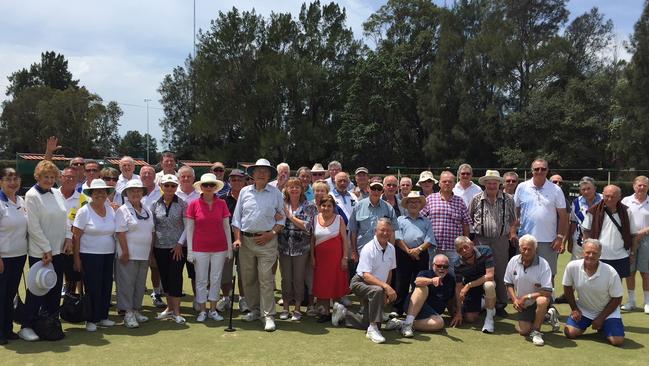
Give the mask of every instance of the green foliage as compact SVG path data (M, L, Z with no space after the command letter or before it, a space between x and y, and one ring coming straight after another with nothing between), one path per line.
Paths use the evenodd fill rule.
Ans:
M149 141L149 153L150 157L155 157L157 154L157 143L156 139L147 134L142 135L137 130L127 131L121 139L117 148L117 152L119 156L127 155L132 157L145 159L147 155L147 138Z
M41 54L41 62L32 64L28 70L24 68L11 74L8 78L11 85L7 88L6 95L15 97L22 91L28 88L38 86L44 86L55 89L62 90L69 88L77 88L79 80L73 80L72 75L68 69L68 64L63 55L52 52L46 52Z

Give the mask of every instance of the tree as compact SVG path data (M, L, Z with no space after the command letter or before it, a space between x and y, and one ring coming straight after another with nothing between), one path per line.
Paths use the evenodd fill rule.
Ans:
M151 156L155 156L157 152L157 144L156 139L147 134L142 135L138 131L132 130L127 132L122 138L117 148L117 151L120 156L127 155L138 158L146 158L147 146L146 141L149 140L149 152Z
M8 78L10 84L7 89L6 95L15 97L19 93L28 88L38 86L44 86L55 89L62 90L69 88L77 88L79 80L72 79L72 75L68 69L68 62L62 54L58 54L52 51L41 53L41 62L32 64L29 70L24 68L11 74Z

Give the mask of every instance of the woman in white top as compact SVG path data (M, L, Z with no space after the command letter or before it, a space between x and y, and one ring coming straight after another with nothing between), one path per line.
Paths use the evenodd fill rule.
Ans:
M115 220L115 213L107 202L107 197L115 190L100 179L94 179L89 187L83 190L83 193L91 198L90 202L79 209L76 214L73 225L74 264L75 270L82 272L85 291L89 297L92 305L92 316L86 323L86 331L95 332L97 325L105 327L111 327L116 323L108 319L108 313L110 305L113 276L115 245L114 235L116 227Z
M16 194L20 186L21 179L13 168L5 168L0 171L0 300L0 344L6 344L8 340L14 340L18 338L17 334L13 332L13 299L17 293L27 254L27 215L23 199Z
M149 319L140 313L143 298L145 291L150 251L151 253L154 227L152 212L142 205L141 201L147 190L139 179L131 179L121 193L129 199L116 212L116 234L118 242L117 251L117 259L115 267L115 279L117 290L117 308L125 312L124 325L129 328L139 327L139 323L145 322Z
M29 341L34 341L39 339L32 329L32 324L38 315L40 309L51 315L58 314L60 307L60 297L63 280L64 259L62 253L71 251L70 245L64 245L67 226L67 212L63 196L58 189L51 189L61 173L54 163L45 160L38 163L35 169L34 176L37 182L25 195L25 205L27 213L29 267L42 260L46 264L52 263L57 276L56 285L46 294L42 296L36 296L28 291L26 296L25 307L25 316L19 336L23 339Z

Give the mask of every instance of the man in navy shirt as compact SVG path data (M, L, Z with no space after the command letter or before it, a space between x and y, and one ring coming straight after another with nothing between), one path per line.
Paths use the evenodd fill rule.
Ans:
M443 254L439 254L434 257L432 266L433 270L428 270L420 271L415 281L416 287L411 294L406 319L402 325L401 333L405 337L414 337L413 328L422 331L432 332L444 329L444 322L441 315L447 307L454 297L455 289L455 280L453 275L448 274L449 266L449 260L447 256Z

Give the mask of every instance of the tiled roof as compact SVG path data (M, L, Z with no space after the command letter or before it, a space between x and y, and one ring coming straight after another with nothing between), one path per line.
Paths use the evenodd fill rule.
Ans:
M185 165L192 167L211 167L213 163L212 163L208 161L203 161L183 160L179 160L180 164Z
M119 165L119 160L120 162L121 157L105 157L104 160L109 163L115 165ZM142 166L149 165L145 160L141 159L134 158L135 166Z
M38 161L43 160L45 155L44 154L22 153L18 153L17 156L24 160L29 160ZM71 158L67 158L63 155L53 155L52 160L57 161L67 161L71 160Z

